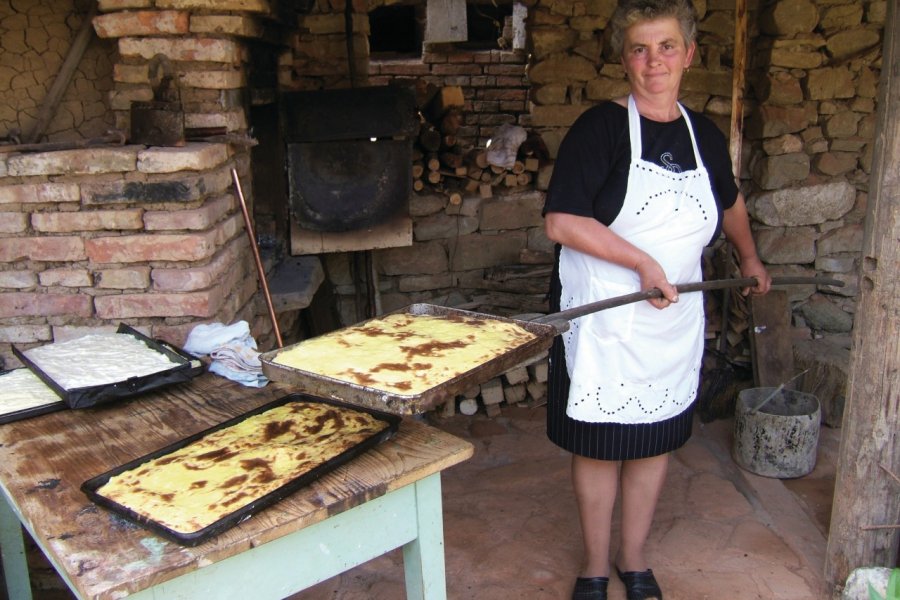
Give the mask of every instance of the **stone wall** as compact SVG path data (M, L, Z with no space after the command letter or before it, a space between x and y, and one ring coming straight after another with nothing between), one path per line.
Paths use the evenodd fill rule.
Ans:
M872 151L886 1L861 3L837 0L779 0L768 4L749 2L749 58L742 146L741 185L751 212L759 253L773 274L822 274L845 281L845 287L789 287L798 370L809 367L817 379L840 380L830 387L836 406L829 407L830 424L839 424L857 289L857 280ZM588 106L628 92L619 61L602 53L601 40L615 5L614 0L573 3L560 0L538 0L529 17L533 62L528 71L533 103L527 124L539 131L553 152L571 124ZM734 40L734 3L718 0L695 1L700 17L697 57L682 84L682 103L711 117L727 135L729 131ZM810 359L818 353L800 340L818 340L828 346L817 352L830 356L825 366ZM812 391L817 383L809 376L800 386Z
M35 0L27 2L0 2L0 117L0 138L28 135L34 126L42 103L67 55L73 39L94 0ZM112 59L113 45L108 41L94 37L79 62L66 91L45 132L46 139L53 141L66 139L99 137L114 124L106 103L107 94L112 87Z
M775 274L824 274L846 282L843 288L790 288L797 337L830 337L841 346L848 347L857 290L856 281L873 138L885 2L814 2L810 0L780 0L761 10L751 2L749 33L750 58L741 181L752 214L760 255ZM534 102L529 122L554 149L573 120L592 104L628 92L620 63L603 54L599 43L615 4L613 0L603 0L583 4L540 0L530 20L534 62L529 71ZM728 134L734 43L734 3L702 0L695 3L701 16L697 59L683 80L683 103L710 116Z

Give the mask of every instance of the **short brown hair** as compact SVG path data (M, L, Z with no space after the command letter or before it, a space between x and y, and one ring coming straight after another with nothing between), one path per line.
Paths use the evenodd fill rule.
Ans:
M674 18L678 21L686 47L695 40L697 31L697 13L691 0L620 0L610 20L610 45L614 56L621 57L624 49L624 37L627 29L638 22L663 18Z

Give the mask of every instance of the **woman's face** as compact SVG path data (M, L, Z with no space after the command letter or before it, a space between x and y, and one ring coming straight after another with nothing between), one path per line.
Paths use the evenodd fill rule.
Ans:
M695 44L686 47L678 22L675 18L662 18L653 20L639 21L626 30L624 40L622 61L631 83L633 92L642 95L652 95L673 92L677 98L678 89L683 72L691 63L695 49Z

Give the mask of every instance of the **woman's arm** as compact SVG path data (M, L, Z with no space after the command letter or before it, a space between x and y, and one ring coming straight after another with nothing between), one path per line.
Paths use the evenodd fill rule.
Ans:
M558 212L548 212L545 216L545 232L550 240L579 251L636 271L640 278L642 291L658 287L663 293L663 298L648 300L651 304L658 308L664 308L673 302L677 302L677 291L667 279L664 271L657 261L648 254L613 232L594 218Z
M724 212L723 231L727 239L733 244L739 255L741 273L743 277L757 277L758 286L742 290L745 296L750 290L755 294L764 294L769 291L771 284L771 278L758 256L750 228L747 208L742 194L738 194L735 204Z

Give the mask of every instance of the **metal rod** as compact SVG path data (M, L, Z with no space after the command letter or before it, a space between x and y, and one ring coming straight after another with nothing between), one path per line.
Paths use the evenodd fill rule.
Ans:
M247 233L250 239L250 243L254 256L258 274L275 335L278 348L283 348L283 343L269 289L265 272L261 259L248 209L241 187L238 175L236 169L232 168L231 172L241 206Z
M550 323L569 320L607 309L654 298L660 298L664 295L661 290L657 288L652 289L607 299L572 308L534 319L535 322ZM755 277L747 278L715 280L678 284L675 286L678 293L683 293L740 287L754 287L758 283ZM841 280L822 277L773 277L772 285L814 284L841 287L845 284Z

